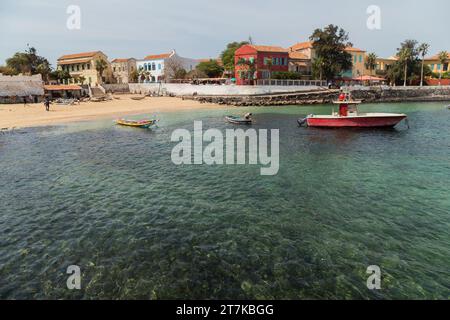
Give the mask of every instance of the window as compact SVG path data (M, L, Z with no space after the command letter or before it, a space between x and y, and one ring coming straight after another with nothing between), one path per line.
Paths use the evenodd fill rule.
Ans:
M441 69L441 64L438 64L437 66L437 70L440 71Z
M354 63L358 62L357 61L357 56L355 55L354 54L353 59Z
M77 65L76 67L78 72L80 69L80 65Z
M89 71L90 68L90 64L87 64L87 68Z
M73 64L71 67L71 71L75 71L75 68Z
M448 71L449 63L445 63L443 69L444 72L447 72Z
M116 72L116 67L113 67L113 71Z
M359 62L362 63L362 60L363 56L361 55L359 55Z
M161 63L159 63L158 66L158 70L161 70Z
M435 65L433 64L432 65L431 63L430 68L432 71L435 69Z
M152 70L156 70L156 66L155 63L152 63Z

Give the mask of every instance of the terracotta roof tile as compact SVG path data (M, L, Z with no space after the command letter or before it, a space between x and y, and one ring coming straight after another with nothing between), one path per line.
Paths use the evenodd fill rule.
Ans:
M58 60L76 59L79 58L90 58L94 56L100 52L101 51L97 51L93 52L86 52L74 54L65 55L61 56Z
M439 54L437 54L435 55L425 59L426 60L439 60ZM450 52L448 52L448 59L450 59Z
M144 60L154 60L163 59L167 59L171 57L173 53L171 52L172 53L167 53L155 55L149 55L144 58Z
M362 50L358 48L352 47L346 47L345 51L346 50L348 52L367 52L364 50Z
M288 51L287 49L277 46L271 46L253 45L248 45L258 51L263 52L272 52L287 53Z
M309 41L305 42L298 43L290 47L291 51L296 51L300 50L309 49L313 48L313 42Z
M291 51L293 52L289 52L289 57L290 59L303 60L307 60L308 58L305 54L299 53L301 52Z

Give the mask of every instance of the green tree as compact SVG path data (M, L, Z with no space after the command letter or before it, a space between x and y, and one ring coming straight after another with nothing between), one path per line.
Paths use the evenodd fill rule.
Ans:
M6 66L11 74L18 74L20 73L28 75L41 74L44 81L48 81L49 76L52 70L49 61L45 58L37 54L37 50L33 47L32 47L23 52L19 52L15 53L12 57L6 60Z
M439 74L439 84L441 87L441 82L444 71L444 66L447 61L449 58L449 53L446 51L442 51L438 54L438 58L441 65L442 70L439 71L441 71Z
M128 80L132 83L134 83L138 82L138 80L139 74L137 70L133 70L130 74L130 79Z
M415 40L407 40L402 43L400 49L399 47L397 55L399 59L397 63L400 63L403 69L403 74L404 86L407 87L408 73L410 78L413 78L414 76L413 70L415 66L419 61L419 51L417 46L418 42ZM409 74L408 72L409 69Z
M18 73L17 71L7 66L0 66L0 74L7 75L17 75Z
M313 75L315 79L323 80L323 79L324 59L322 57L318 57L313 61L312 65L312 69Z
M100 77L101 81L103 81L103 75L105 70L107 69L108 65L106 61L102 59L98 59L100 60L96 60L95 64L95 68L98 73Z
M369 70L371 75L373 75L373 71L376 69L377 65L377 60L378 58L376 54L374 53L369 53L366 58L365 65L366 69L368 69Z
M202 72L206 74L208 78L217 78L222 76L224 69L217 61L218 60L212 60L211 58L211 60L199 63L196 68L197 69Z
M426 43L422 43L419 47L418 50L420 55L422 59L421 68L421 79L420 84L421 88L423 86L424 74L425 57L428 53L430 46L430 45Z
M244 45L249 44L246 40L242 42L233 42L228 44L225 50L221 53L221 57L223 64L225 70L231 73L234 73L235 69L235 51Z
M50 74L50 78L54 80L58 80L59 83L63 83L66 80L70 79L71 77L70 73L66 70L63 70L59 69L55 71L54 71Z
M316 29L310 37L310 39L313 43L313 47L316 53L316 57L322 59L322 73L326 78L327 80L331 80L342 72L351 68L352 66L352 55L345 51L346 47L353 45L348 41L349 37L347 32L337 26L331 24L322 29Z
M197 68L187 73L186 78L193 79L200 79L209 77L207 75L207 74L202 71L201 71Z

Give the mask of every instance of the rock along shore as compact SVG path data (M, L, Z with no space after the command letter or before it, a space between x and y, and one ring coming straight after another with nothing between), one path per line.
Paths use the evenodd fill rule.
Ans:
M304 105L325 104L329 103L338 98L339 90L324 90L318 90L286 93L254 95L235 95L221 96L217 95L205 96L181 96L181 98L195 100L204 103L211 103L223 105L242 106L270 106L293 105ZM397 102L420 102L443 101L450 101L450 86L442 87L386 87L352 88L349 89L354 99L362 100L368 103Z

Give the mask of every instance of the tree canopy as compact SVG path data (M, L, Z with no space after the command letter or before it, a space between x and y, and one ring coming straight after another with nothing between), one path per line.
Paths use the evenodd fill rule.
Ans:
M316 64L313 65L313 69L321 68L321 70L313 70L313 73L318 74L322 74L329 81L337 76L342 72L352 68L352 55L345 51L346 47L353 45L349 41L349 35L345 30L334 25L330 24L323 29L316 29L310 37L310 39L313 43L313 47L316 53L316 58L320 58L322 63L320 65Z
M228 44L225 50L221 53L221 57L225 71L234 72L235 62L235 51L244 45L249 44L247 40L242 42L233 42Z
M21 73L28 75L41 74L43 79L47 81L51 71L51 65L47 59L37 54L37 50L33 47L32 47L23 52L19 52L15 53L12 57L6 60L6 67L2 67L2 71L6 71L5 74L16 75Z
M210 59L212 60L202 62L198 64L196 68L200 71L204 73L207 77L212 78L217 78L222 76L224 69L218 62L217 60L214 60Z
M420 80L421 76L422 66L421 59L420 57L422 53L421 49L417 41L409 39L402 42L400 46L397 50L397 56L398 60L391 65L387 73L387 76L391 83L395 84L399 84L401 83L405 84ZM430 68L424 68L424 76L428 76L432 74Z

